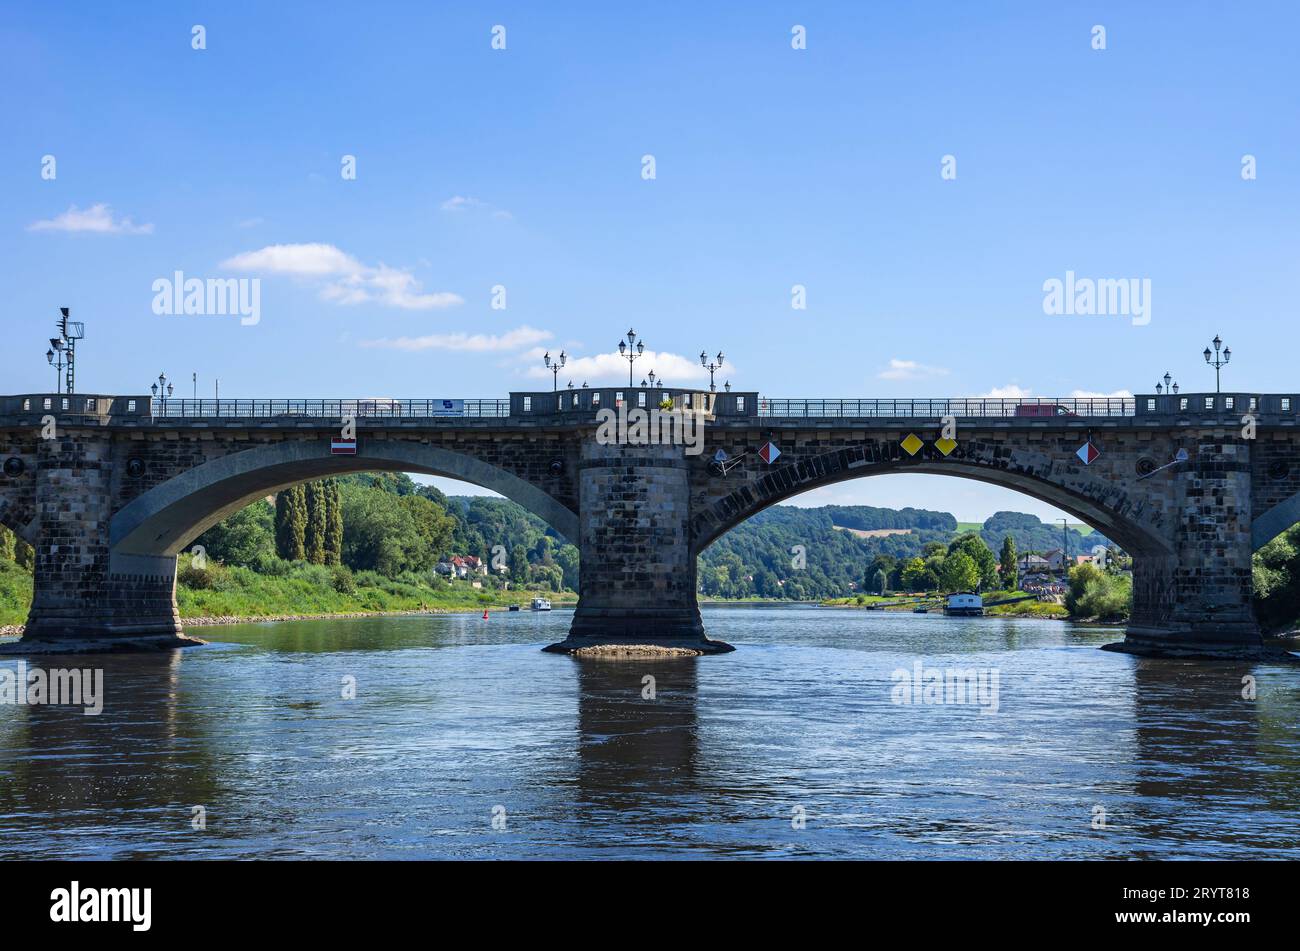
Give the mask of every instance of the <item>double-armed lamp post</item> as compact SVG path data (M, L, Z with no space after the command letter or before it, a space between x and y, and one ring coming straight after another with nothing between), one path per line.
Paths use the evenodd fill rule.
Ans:
M1203 355L1207 364L1213 367L1216 371L1216 394L1220 392L1220 369L1229 363L1232 349L1224 347L1221 354L1219 353L1223 343L1217 333L1212 342L1214 349L1213 355L1208 347L1204 350Z
M544 365L553 372L553 392L558 391L558 371L565 365L567 358L563 350L559 354L558 360L552 361L548 350L544 355Z
M619 354L629 361L629 388L634 387L633 376L633 365L635 360L643 355L644 347L643 341L638 341L634 329L629 329L626 336L626 341L620 340L618 346Z
M164 403L172 394L174 390L174 385L168 381L164 373L160 373L157 383L152 383L150 389L152 394L155 399L161 398Z
M714 373L723 366L724 356L720 350L716 356L716 363L710 362L706 352L702 350L700 355L701 365L710 372L710 392L716 392L716 387L714 383Z

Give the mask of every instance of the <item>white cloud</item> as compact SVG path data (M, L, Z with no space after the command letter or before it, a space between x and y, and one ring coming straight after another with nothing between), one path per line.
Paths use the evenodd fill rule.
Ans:
M80 209L75 205L70 205L68 210L52 219L37 221L28 226L28 231L56 231L74 233L127 234L151 234L155 227L151 224L136 225L130 217L115 218L109 205L101 202L86 209Z
M409 271L384 265L368 266L335 246L323 243L273 245L236 255L221 263L221 267L232 270L279 274L304 278L332 278L319 292L322 299L344 305L372 302L403 309L423 310L444 308L464 303L460 296L450 292L422 293L422 283Z
M470 209L477 209L490 212L493 217L503 219L508 219L512 217L509 212L470 196L455 195L443 202L440 207L444 212L458 212Z
M657 383L661 379L665 386L678 387L707 384L709 378L708 371L700 365L698 357L692 358L666 352L658 352L648 349L633 363L633 379L638 385L653 369ZM562 379L573 379L576 387L585 382L592 386L619 386L627 379L628 361L616 351L592 356L570 357L560 373ZM551 371L542 365L539 353L534 359L535 364L527 369L525 375L529 377L550 379ZM720 387L736 367L724 363L724 368L715 375L716 384Z
M930 378L947 375L949 369L921 364L916 361L891 358L888 368L877 374L878 379L893 380L913 380Z
M1071 390L1070 396L1073 398L1086 399L1108 399L1131 398L1133 393L1127 389L1123 389L1107 393L1103 392L1091 391L1079 389Z
M386 338L361 341L361 347L419 351L433 349L467 352L489 352L511 350L531 346L551 337L551 332L536 329L525 325L499 335L455 333L414 337Z
M1032 393L1032 388L1023 388L1016 384L1009 384L1004 386L996 387L989 391L978 395L981 398L1019 399L1030 397Z
M986 393L978 394L983 398L1022 399L1033 397L1032 388L1022 387L1016 384L1008 384L1004 386L995 387ZM1132 392L1123 389L1108 393L1076 389L1069 394L1070 398L1083 399L1095 399L1110 398L1115 399L1132 397Z

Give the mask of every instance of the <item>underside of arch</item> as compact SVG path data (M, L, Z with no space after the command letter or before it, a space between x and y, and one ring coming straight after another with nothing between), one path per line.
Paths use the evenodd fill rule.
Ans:
M1253 520L1251 526L1252 551L1257 551L1270 541L1300 521L1300 492L1275 505Z
M544 491L506 471L469 456L426 444L388 440L368 440L361 456L331 456L329 439L287 441L246 450L206 462L161 484L139 496L113 516L110 526L110 547L114 558L144 556L173 556L205 530L260 497L304 481L367 471L405 471L458 479L494 491L515 502L543 520L570 541L577 542L579 521L576 514Z
M1018 472L964 464L954 461L913 463L904 467L838 472L813 484L800 484L785 492L766 497L757 505L740 506L741 514L715 522L709 533L696 540L696 553L701 552L724 534L764 509L810 491L854 479L891 475L922 474L951 476L1007 488L1059 508L1117 543L1130 554L1151 554L1168 555L1172 553L1169 543L1146 528L1091 498L1067 490L1059 486ZM727 506L729 498L716 504L715 508Z

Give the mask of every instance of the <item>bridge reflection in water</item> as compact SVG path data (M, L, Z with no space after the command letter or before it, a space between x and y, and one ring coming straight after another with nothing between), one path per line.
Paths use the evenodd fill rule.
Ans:
M536 652L568 623L563 614L391 618L254 625L207 629L220 642L189 652L75 658L104 666L108 699L99 718L72 708L0 706L0 856L522 857L768 855L890 857L1300 856L1300 703L1289 667L1143 660L1093 650L1102 633L1050 622L837 612L763 608L708 611L709 623L744 647L722 665L709 658L646 662L586 661ZM916 663L1000 670L1001 694L997 715L969 706L900 706L891 701L891 671ZM1241 699L1241 677L1258 677L1258 700ZM206 830L191 829L195 805L206 807ZM1091 828L1095 805L1106 810L1107 829ZM340 696L345 677L355 677L356 699ZM795 806L806 811L807 828L792 828ZM496 806L505 809L506 829L490 825ZM643 696L646 674L655 676L655 697Z

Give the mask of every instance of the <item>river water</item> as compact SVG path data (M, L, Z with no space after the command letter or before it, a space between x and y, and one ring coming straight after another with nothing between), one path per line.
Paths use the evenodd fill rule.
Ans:
M105 703L98 717L69 706L0 706L0 857L453 858L800 857L909 858L1300 857L1300 669L1264 664L1144 660L1096 649L1120 632L1031 619L970 619L792 606L704 609L709 632L738 646L731 655L657 662L578 661L538 650L565 635L570 611L255 624L198 630L212 645L162 655L99 656L74 662L104 668ZM912 689L901 677L952 669L974 674L969 692ZM1242 699L1245 677L1254 677L1256 698Z

